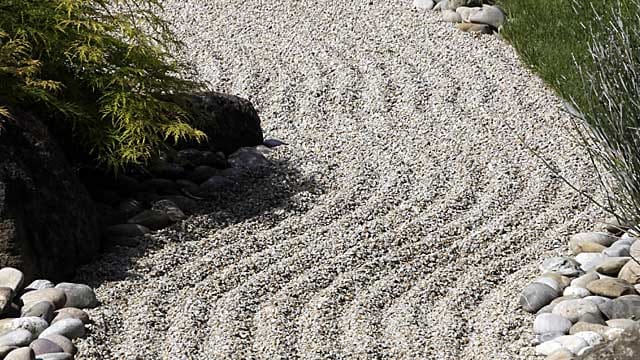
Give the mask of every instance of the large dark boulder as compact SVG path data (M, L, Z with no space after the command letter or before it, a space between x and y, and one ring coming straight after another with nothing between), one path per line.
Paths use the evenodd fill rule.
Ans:
M30 114L12 109L13 119L1 123L0 136L0 267L9 266L21 269L29 279L40 277L56 280L61 280L72 275L77 266L90 260L100 249L100 235L95 206L84 187L66 160L60 148L51 137L45 125Z
M228 155L243 147L262 145L264 139L259 116L250 101L236 96L213 92L207 92L190 97L186 105L194 118L196 127L205 132L208 138L207 143L199 144L193 142L181 144L180 148L194 147L208 150L221 151Z

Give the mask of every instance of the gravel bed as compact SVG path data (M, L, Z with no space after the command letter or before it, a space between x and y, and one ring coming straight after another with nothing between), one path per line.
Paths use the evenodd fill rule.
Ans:
M270 153L274 173L245 182L238 193L225 194L180 224L147 237L138 248L119 248L82 270L77 280L94 286L102 305L89 313L96 322L87 338L80 341L78 359L531 359L532 315L521 312L518 302L519 292L536 276L539 261L565 251L567 236L594 223L602 215L543 166L515 136L524 136L528 145L546 155L572 182L591 191L594 181L584 153L572 142L560 100L520 64L513 49L495 37L466 34L441 21L439 14L412 10L410 0L365 1L355 0L278 1L244 0L165 0L167 11L187 49L184 58L195 62L201 75L217 90L249 98L260 112L266 135L290 143Z

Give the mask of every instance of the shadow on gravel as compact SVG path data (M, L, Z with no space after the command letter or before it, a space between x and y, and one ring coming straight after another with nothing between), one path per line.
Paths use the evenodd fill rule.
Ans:
M199 208L188 218L168 228L151 233L142 238L136 247L117 246L106 250L95 260L79 268L74 281L85 283L93 287L99 287L102 283L126 279L133 280L142 279L145 272L154 277L154 269L146 269L136 266L141 257L170 243L196 241L215 231L231 225L247 221L259 221L262 226L271 227L293 213L304 213L313 205L311 200L324 192L322 188L313 178L305 177L287 160L272 160L271 166L261 173L249 173L236 179L236 185L229 191L219 193L205 200L199 201Z

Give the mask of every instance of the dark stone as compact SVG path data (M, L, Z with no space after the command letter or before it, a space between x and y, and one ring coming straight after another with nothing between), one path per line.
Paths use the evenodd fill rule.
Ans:
M520 304L524 310L531 313L535 313L543 307L551 303L551 301L558 297L558 293L556 290L545 284L539 283L530 283L523 291L520 297Z
M149 165L149 171L160 178L173 179L177 179L183 176L185 169L181 166L177 164L171 163L165 160L161 159L157 159Z
M120 237L138 237L150 232L150 230L146 227L138 224L134 224L128 223L130 224L120 224L111 226L106 229L107 234L111 236Z
M224 153L220 152L206 151L202 151L202 157L196 165L205 165L213 167L219 169L224 169L229 167L229 164Z
M53 318L54 313L55 309L55 305L48 301L40 301L27 306L23 307L21 317L38 317L44 320L49 323Z
M42 277L57 280L71 277L78 266L91 260L100 250L100 228L96 209L87 191L68 163L59 147L51 137L45 125L34 117L15 109L11 109L15 119L3 123L0 132L0 264L17 268L23 271L27 279Z
M182 189L180 190L185 189L190 192L194 192L198 190L199 189L199 185L189 180L183 179L181 179L176 181L177 185ZM165 196L161 198L169 198ZM181 196L179 195L173 195L176 196Z
M118 206L118 210L123 217L128 218L138 213L144 209L142 202L135 199L127 199L120 202Z
M134 197L137 201L138 200L144 204L150 204L155 201L159 200L161 197L157 194L153 192L147 191L143 191L135 194L134 193Z
M236 184L233 181L225 177L219 176L213 176L206 181L200 185L197 195L205 196L212 195L218 193L232 190Z
M259 145L263 143L263 134L260 124L260 119L251 102L236 96L213 92L209 92L192 96L184 106L190 110L195 121L196 127L203 131L207 136L207 141L200 144L194 141L179 143L178 148L194 148L210 150L219 150L229 155L242 147Z
M594 346L594 349L587 354L576 358L582 360L635 360L640 359L640 325L636 325L635 327L625 330L625 332L611 341Z
M37 339L28 346L34 351L35 355L39 355L49 353L54 353L65 352L62 348L55 343L47 339Z
M197 184L200 184L212 177L218 174L219 170L207 165L202 165L197 167L188 174L187 178Z
M168 179L156 178L151 179L147 180L142 183L142 187L145 191L149 191L159 193L157 194L172 195L179 194L179 189L177 185L174 181Z
M263 145L264 145L270 148L274 148L279 146L288 145L288 144L276 139L266 139L265 141L264 139Z
M95 203L96 210L98 215L99 225L100 223L101 228L115 224L120 223L126 220L126 217L123 217L123 214L117 210L112 206L106 204L100 203Z
M160 211L154 210L146 210L128 220L129 223L134 224L138 224L148 228L152 230L158 230L166 227L172 224L173 222L169 216L165 213Z
M140 182L136 179L130 176L122 174L119 174L115 179L114 183L118 190L121 194L128 195L132 194L141 190L141 186Z
M173 202L170 200L164 199L154 202L152 205L152 210L156 210L164 213L174 222L182 220L187 217L182 210Z
M246 147L240 149L229 156L228 160L231 166L235 168L243 168L253 170L262 170L268 167L270 164L269 160L258 150L254 148L250 147Z
M185 196L179 195L174 195L172 196L167 196L162 198L162 200L168 200L172 202L176 205L185 213L190 214L194 212L197 207L197 203L196 201ZM195 189L198 189L198 186L196 185Z
M625 295L609 301L599 304L598 307L603 314L609 319L625 319L640 320L640 295Z

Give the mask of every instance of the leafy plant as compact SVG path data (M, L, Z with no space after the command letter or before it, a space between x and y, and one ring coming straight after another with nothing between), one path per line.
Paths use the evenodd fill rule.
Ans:
M186 79L192 70L187 64L179 62L172 54L183 45L176 40L167 23L159 15L162 10L160 0L0 0L0 80L3 84L0 95L9 105L27 106L42 114L53 114L70 125L75 139L102 164L112 169L118 169L128 164L147 160L165 149L168 143L187 138L199 140L205 139L205 134L194 127L189 114L174 99L203 88L203 84ZM0 110L0 115L10 115L5 107Z

